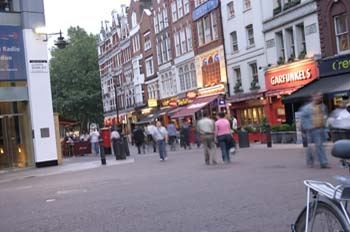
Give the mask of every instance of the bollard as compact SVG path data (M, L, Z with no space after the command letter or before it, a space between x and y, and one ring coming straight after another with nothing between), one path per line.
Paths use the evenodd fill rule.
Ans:
M99 142L100 151L101 163L102 165L106 165L106 160L103 144L103 139L101 138L100 137Z
M267 143L267 147L272 147L272 142L271 133L271 129L270 125L266 125L266 135Z

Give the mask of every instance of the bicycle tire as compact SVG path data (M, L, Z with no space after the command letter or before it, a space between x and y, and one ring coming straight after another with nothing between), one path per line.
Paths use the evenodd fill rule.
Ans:
M313 222L309 218L309 232L335 232L337 231L342 232L350 232L350 228L341 210L335 203L326 201L318 201L318 204ZM305 232L306 220L306 206L299 216L294 226L295 232ZM309 216L313 215L314 210L310 203L310 209ZM322 219L321 214L325 214L326 221L319 220ZM331 225L330 222L334 222Z

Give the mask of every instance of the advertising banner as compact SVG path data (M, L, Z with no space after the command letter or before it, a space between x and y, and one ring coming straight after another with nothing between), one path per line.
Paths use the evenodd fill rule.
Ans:
M23 40L22 31L20 27L16 26L0 26L0 81L10 81L27 80L26 75L25 58Z

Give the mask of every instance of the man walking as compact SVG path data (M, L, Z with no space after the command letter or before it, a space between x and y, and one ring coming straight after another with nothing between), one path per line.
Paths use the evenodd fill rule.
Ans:
M138 150L138 154L141 154L141 147L143 148L143 152L145 155L145 144L144 146L145 138L144 133L142 129L141 129L139 125L136 125L135 129L133 131L133 136L135 144L136 145Z
M197 130L200 135L204 150L204 156L206 165L210 165L210 160L214 165L217 164L217 163L215 155L215 140L214 136L215 130L215 122L211 119L207 117L207 113L205 111L203 114L203 118L197 122Z
M167 128L169 137L169 141L170 149L171 151L175 151L175 149L176 151L175 146L177 131L175 125L173 121L171 121L168 126Z
M302 130L306 131L307 136L309 145L306 151L306 165L313 168L314 162L313 150L309 143L314 143L315 148L321 168L328 168L328 161L324 150L323 143L325 139L325 134L324 130L325 122L326 109L322 102L322 94L317 93L312 96L312 101L308 104L303 107L301 111L301 124Z
M152 133L153 137L154 138L158 145L159 153L160 157L160 161L164 161L167 160L166 148L166 144L168 141L168 133L165 127L164 128L159 120L156 124L156 128L154 129Z

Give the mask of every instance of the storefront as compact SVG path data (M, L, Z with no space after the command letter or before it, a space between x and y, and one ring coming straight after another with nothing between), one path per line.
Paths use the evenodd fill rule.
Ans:
M290 95L284 98L282 102L293 104L297 102L306 102L313 93L320 92L324 94L324 99L329 111L333 110L333 109L338 107L338 105L344 101L349 101L350 91L350 54L346 55L320 60L318 65L320 78L307 85Z
M318 63L311 59L306 59L298 62L294 62L289 64L283 65L273 68L268 69L265 75L266 90L265 94L266 102L265 111L267 116L267 120L269 124L278 124L287 123L291 124L294 120L294 114L297 109L301 103L291 104L282 102L283 96L288 96L302 87L314 81L319 77L317 64Z

